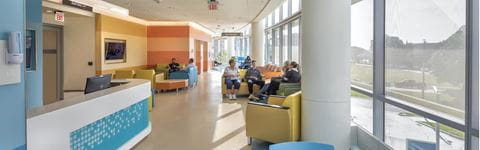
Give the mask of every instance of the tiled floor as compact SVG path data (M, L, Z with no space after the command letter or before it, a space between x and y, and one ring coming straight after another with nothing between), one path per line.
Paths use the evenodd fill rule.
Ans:
M234 101L222 99L220 80L221 72L211 71L200 76L199 83L196 87L179 91L178 93L174 92L161 93L156 95L155 107L150 115L152 126L152 133L134 148L138 150L251 150L267 150L268 144L264 142L256 141L250 147L247 143L248 140L245 134L244 112L246 104L248 101L245 97Z

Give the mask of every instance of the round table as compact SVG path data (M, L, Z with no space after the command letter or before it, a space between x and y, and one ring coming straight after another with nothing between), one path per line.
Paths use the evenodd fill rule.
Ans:
M334 150L334 148L332 145L324 144L313 142L289 142L285 143L282 143L270 145L269 148L271 150Z

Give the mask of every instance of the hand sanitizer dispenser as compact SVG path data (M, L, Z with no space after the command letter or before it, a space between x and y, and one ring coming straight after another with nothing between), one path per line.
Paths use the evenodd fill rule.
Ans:
M11 32L9 35L8 48L6 52L6 63L9 64L21 64L23 61L23 55L22 44L23 40L21 32Z

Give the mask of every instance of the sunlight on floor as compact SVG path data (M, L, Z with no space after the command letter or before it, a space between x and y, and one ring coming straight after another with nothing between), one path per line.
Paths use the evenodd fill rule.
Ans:
M225 136L227 136L231 134L236 131L240 130L245 127L244 115L240 108L235 110L237 111L234 111L225 116L222 117L217 120L215 126L214 135L212 141L214 143L224 138L229 138ZM241 107L239 103L239 107Z
M244 131L237 134L233 137L228 140L229 141L224 142L213 149L216 150L233 150L248 149L247 147L248 143L247 142L248 138L244 135L246 135L245 129Z
M223 116L232 112L237 111L242 109L242 106L239 104L235 104L223 103L219 105L218 104L217 117L223 117Z

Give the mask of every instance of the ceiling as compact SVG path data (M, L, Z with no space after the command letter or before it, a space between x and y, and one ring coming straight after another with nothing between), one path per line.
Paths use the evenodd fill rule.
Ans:
M214 10L212 11L208 9L208 0L104 0L104 1L129 9L130 15L139 18L149 21L188 21L197 23L217 33L239 31L254 19L259 20L261 19L282 3L285 0L219 0L218 10Z

